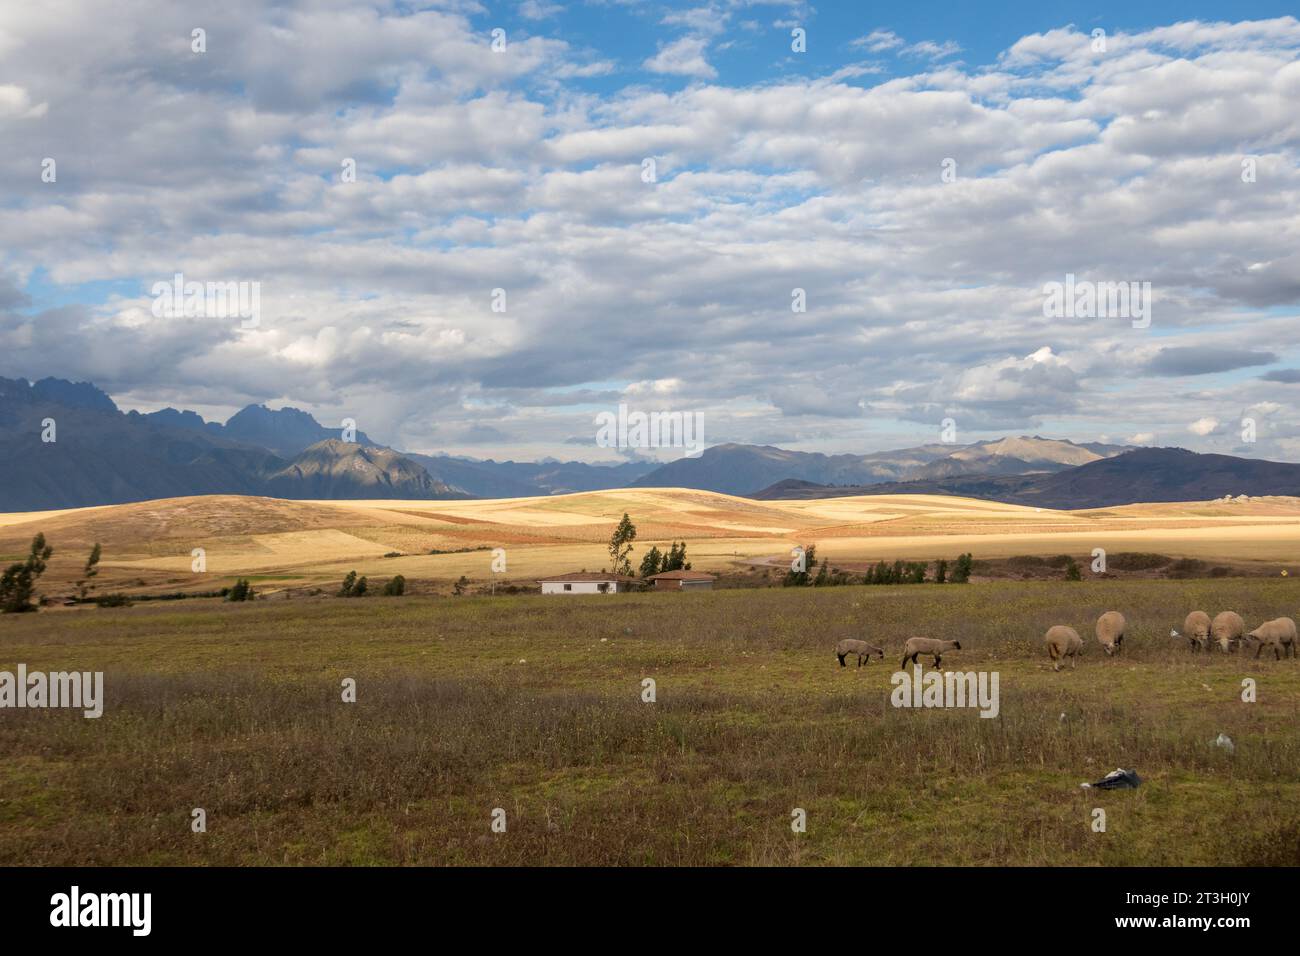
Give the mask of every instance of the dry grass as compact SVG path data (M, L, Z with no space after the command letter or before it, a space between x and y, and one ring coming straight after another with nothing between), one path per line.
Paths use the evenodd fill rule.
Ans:
M1189 654L1166 636L1189 608L1236 608L1251 621L1297 612L1295 582L1256 579L809 589L592 597L337 599L131 608L0 618L0 669L104 669L108 710L98 722L60 712L0 711L0 863L353 864L1292 864L1300 863L1296 845L1277 838L1300 827L1300 663ZM896 710L888 704L889 678L904 637L919 633L962 640L945 665L1001 673L1001 715L989 721L969 712ZM1052 622L1075 625L1090 645L1076 672L1051 673L1040 637ZM830 648L845 636L867 636L887 647L886 666L839 669ZM1132 627L1123 658L1098 654L1090 625L1111 607L1124 611ZM1119 765L1136 768L1148 782L1138 791L1088 794L1077 786ZM208 810L209 833L192 834L188 814L197 805ZM1239 682L1248 675L1259 681L1259 702L1241 703ZM788 826L794 806L808 810L808 833L796 837ZM508 833L493 835L488 822L495 806L507 810ZM358 680L358 703L341 703L340 680ZM1108 833L1089 830L1095 805L1108 810ZM1232 757L1208 744L1221 731L1237 741ZM658 681L657 703L639 700L644 677Z
M482 549L505 547L509 558L505 582L532 583L539 575L605 566L607 537L625 510L638 525L637 557L651 546L685 538L696 569L725 572L755 561L786 560L793 544L816 543L820 554L843 564L949 557L968 550L980 558L1071 553L1084 556L1097 546L1112 552L1154 551L1218 563L1237 561L1271 563L1275 574L1300 551L1300 498L1255 499L1241 504L1202 503L1147 505L1077 512L1060 512L940 496L882 496L764 503L706 492L677 489L626 489L542 498L493 501L370 501L296 502L232 496L189 498L25 516L0 516L0 557L14 559L40 530L56 549L45 584L50 593L68 593L94 540L104 544L100 590L210 591L242 574L258 575L265 589L296 585L334 585L352 568L374 579L399 573L411 580L450 582L464 575L481 584L489 578L491 555ZM207 552L207 575L191 574L191 551L200 546Z

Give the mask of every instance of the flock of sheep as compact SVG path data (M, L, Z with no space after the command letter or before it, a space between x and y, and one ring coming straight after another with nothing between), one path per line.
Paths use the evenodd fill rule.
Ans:
M1192 651L1200 651L1216 645L1225 653L1253 644L1256 648L1255 659L1266 649L1272 649L1277 660L1287 655L1296 656L1297 627L1292 618L1282 617L1267 622L1247 633L1243 617L1232 611L1223 611L1212 620L1205 611L1195 610L1185 618L1183 636L1175 629L1171 630L1171 637L1186 636ZM1047 631L1045 641L1049 657L1053 662L1053 669L1059 671L1063 660L1069 657L1072 669L1083 646L1083 640L1072 627L1057 625ZM1095 627L1096 638L1108 657L1121 649L1127 626L1124 616L1116 611L1107 611L1099 617Z
M1205 611L1195 610L1185 618L1183 636L1174 628L1170 637L1186 636L1192 651L1201 651L1216 645L1225 653L1254 644L1256 659L1266 649L1272 649L1277 661L1288 654L1297 657L1297 629L1294 621L1286 616L1271 620L1248 632L1241 616L1232 611L1221 612L1212 621ZM1064 659L1069 658L1073 669L1085 643L1074 628L1057 624L1046 632L1045 643L1054 671L1059 671ZM943 652L962 649L959 641L914 637L905 642L900 669L911 663L916 664L919 656L933 657L933 667L939 667ZM1096 638L1108 657L1121 650L1127 627L1126 619L1118 611L1107 611L1100 616L1095 625ZM841 667L846 666L846 657L855 656L859 667L873 656L883 659L884 649L860 640L846 638L836 645L835 652Z

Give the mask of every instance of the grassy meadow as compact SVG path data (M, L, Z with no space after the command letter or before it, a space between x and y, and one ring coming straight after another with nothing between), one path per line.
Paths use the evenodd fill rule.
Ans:
M1167 635L1190 609L1237 609L1251 625L1299 609L1296 580L1226 578L744 590L594 597L310 598L233 605L205 600L0 617L0 669L105 671L105 715L94 721L68 711L0 711L0 864L509 864L1300 865L1300 661L1190 653ZM917 634L961 640L944 667L1001 673L1001 713L994 720L966 711L895 710L888 698L903 639ZM1088 641L1076 671L1051 672L1041 636L1054 623L1072 624ZM1122 657L1105 659L1091 634L1096 615L1113 607L1127 615L1131 628ZM849 635L885 644L886 661L840 669L831 646ZM1134 767L1146 782L1135 792L1079 789L1117 766ZM1258 681L1258 702L1240 700L1243 677ZM194 807L207 810L207 833L190 831ZM341 701L341 680L357 680L357 703ZM807 832L791 832L792 809L807 810ZM1094 807L1108 812L1106 833L1091 832ZM491 833L491 813L506 810L507 832ZM1210 744L1220 732L1236 741L1233 755ZM640 699L647 676L657 683L655 703Z

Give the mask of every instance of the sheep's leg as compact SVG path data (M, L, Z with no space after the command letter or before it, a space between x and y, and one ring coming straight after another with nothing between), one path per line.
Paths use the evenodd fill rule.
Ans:
M941 660L941 656L939 654L934 654L934 663L933 665L935 669L939 668Z
M1274 645L1275 656L1275 660L1281 660L1281 654L1278 645Z
M1075 655L1071 655L1071 666L1073 670L1077 663L1077 654Z
M1259 658L1264 646L1263 642L1260 642L1258 645L1256 654L1254 659L1259 659Z
M837 655L839 661L840 667L846 667L845 659L846 655Z

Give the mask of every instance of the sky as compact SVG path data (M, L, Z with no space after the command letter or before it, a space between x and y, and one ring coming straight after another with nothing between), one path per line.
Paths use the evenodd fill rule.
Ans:
M349 418L373 438L403 450L501 458L605 461L682 451L600 447L596 416L617 409L694 414L706 445L734 441L857 454L939 440L946 425L963 442L1025 433L1300 461L1300 22L1279 2L913 4L522 0L518 2L201 1L50 2L0 5L0 376L94 381L126 409L190 408L219 421L247 403L301 407L329 426ZM209 296L178 312L168 291L179 273L187 283L239 284L245 308ZM1053 310L1051 288L1110 288L1093 306ZM1113 295L1134 290L1129 311Z

